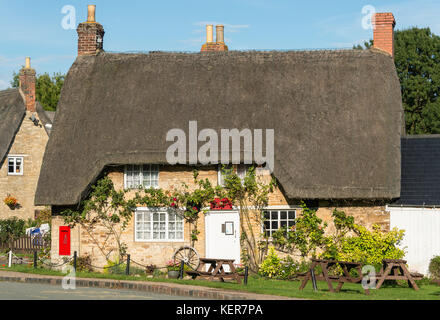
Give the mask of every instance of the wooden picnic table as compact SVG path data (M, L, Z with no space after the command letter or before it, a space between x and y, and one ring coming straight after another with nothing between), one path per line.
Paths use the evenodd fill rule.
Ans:
M312 259L311 270L315 270L316 266L321 266L322 272L321 274L315 274L316 280L321 281L326 281L328 285L330 292L339 292L341 289L344 283L362 283L362 266L360 263L352 262L329 260ZM344 274L342 275L333 276L329 275L329 269L333 266L335 266L338 265L342 268ZM299 289L303 290L306 285L308 281L312 279L311 271L308 271L305 276ZM357 270L358 277L354 277L349 273L353 269ZM333 287L332 282L337 282L338 286L336 290ZM370 294L369 289L364 289L366 294L369 295Z
M395 259L384 259L381 271L377 277L378 281L376 289L380 289L385 280L391 280L395 281L400 280L406 280L411 287L417 291L419 288L415 282L414 278L419 279L421 275L415 274L411 274L408 270L406 266L407 261L403 260Z
M231 279L235 280L239 284L241 284L241 279L243 276L238 273L235 268L234 263L235 259L222 259L204 258L200 258L200 262L199 266L196 271L186 271L186 273L194 279L199 276L205 278L207 278L211 281L218 279L223 282L227 279ZM223 266L229 266L230 271L228 272L225 271ZM209 265L208 271L206 271L206 266Z

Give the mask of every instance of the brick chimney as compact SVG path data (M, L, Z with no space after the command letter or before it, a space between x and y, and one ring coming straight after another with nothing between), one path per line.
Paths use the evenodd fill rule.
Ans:
M87 22L80 23L77 29L78 37L78 55L94 55L103 50L103 39L105 34L104 29L102 25L96 22L95 15L96 5L88 5L88 15Z
M207 39L206 43L202 45L201 52L213 52L228 51L228 47L225 45L224 38L224 26L222 25L217 25L216 28L216 42L213 42L213 25L207 25L206 28L207 35Z
M35 103L36 97L36 74L35 70L31 68L30 62L30 58L26 57L25 67L20 70L19 75L19 83L20 89L25 99L26 109L27 111L34 112L36 111L36 107Z
M374 34L374 43L373 47L381 50L386 52L394 58L394 28L396 24L395 18L392 13L376 13L373 18Z

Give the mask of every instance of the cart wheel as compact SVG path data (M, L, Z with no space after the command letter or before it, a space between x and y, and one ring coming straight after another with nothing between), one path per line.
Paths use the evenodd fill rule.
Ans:
M181 261L182 261L192 269L195 270L199 267L200 261L199 255L196 250L192 247L188 246L183 246L176 251L173 256L174 263L179 263L180 265Z

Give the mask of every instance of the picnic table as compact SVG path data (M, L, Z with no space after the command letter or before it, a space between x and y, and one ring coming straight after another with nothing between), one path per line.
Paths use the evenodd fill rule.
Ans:
M303 290L306 285L308 281L312 279L311 269L312 270L315 270L316 266L320 266L322 270L322 274L315 274L316 280L322 281L326 281L328 285L330 292L339 292L341 289L344 283L362 283L362 266L360 263L352 262L329 260L312 259L312 263L311 268L306 274L299 289L299 290ZM343 275L330 275L328 270L332 267L337 265L340 266L343 271ZM357 270L358 276L354 277L349 273L353 269ZM337 282L338 286L336 290L333 287L332 282ZM364 289L367 295L370 295L369 289Z
M378 276L377 275L378 281L376 289L380 289L385 280L393 280L395 281L400 280L404 280L408 281L409 286L415 290L419 290L419 288L415 282L415 279L419 279L423 277L423 275L413 273L413 274L409 272L406 266L407 261L403 260L395 259L384 259L382 267L380 272Z
M187 271L185 272L194 279L198 277L207 278L211 281L218 279L223 282L227 279L231 279L235 280L239 284L241 284L241 278L244 277L237 272L233 263L236 260L232 259L222 259L204 258L200 258L200 263L196 271ZM229 266L230 271L228 272L225 271L224 266ZM209 266L208 270L206 271L207 266Z

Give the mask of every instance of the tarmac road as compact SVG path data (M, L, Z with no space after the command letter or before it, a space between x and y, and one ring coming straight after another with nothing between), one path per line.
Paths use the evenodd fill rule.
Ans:
M78 287L74 290L64 290L61 286L55 285L33 284L13 282L6 282L0 281L0 300L198 300L193 298L167 295L148 292L144 292L132 290L107 289L95 288L90 288Z

